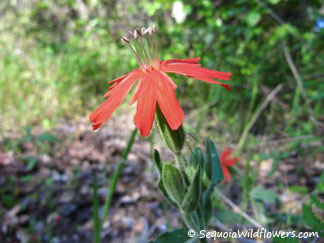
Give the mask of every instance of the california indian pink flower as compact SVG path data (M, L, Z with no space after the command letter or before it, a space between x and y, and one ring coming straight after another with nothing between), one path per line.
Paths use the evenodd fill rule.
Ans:
M230 175L229 170L228 168L234 165L239 159L237 158L229 158L230 154L231 156L232 150L229 148L224 148L224 149L220 157L220 162L223 172L225 178L224 182L230 180Z
M148 136L152 128L157 103L158 104L171 129L175 130L179 128L185 117L185 115L176 98L175 93L176 85L166 73L175 73L184 75L188 77L198 79L208 83L218 84L230 90L230 85L221 83L213 79L229 80L231 75L230 73L221 72L203 68L197 63L200 59L200 57L189 59L175 59L163 61L159 60L157 43L155 34L156 30L155 26L147 28L137 29L133 32L129 32L129 38L123 37L121 39L129 48L135 57L140 66L140 69L135 69L131 72L119 78L113 80L109 82L111 85L108 92L103 96L108 99L90 115L90 121L94 130L99 128L103 122L107 121L115 110L122 102L135 83L137 82L134 94L130 102L130 105L137 101L136 114L133 121L143 137Z

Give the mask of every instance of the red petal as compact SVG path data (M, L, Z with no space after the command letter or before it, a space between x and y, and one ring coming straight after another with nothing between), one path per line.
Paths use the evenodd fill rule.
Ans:
M134 118L134 122L137 128L140 132L143 137L145 137L149 135L153 124L156 105L156 100L154 92L154 88L152 80L150 80L150 75L146 75L143 79L137 99L137 110L136 114Z
M141 89L142 83L142 79L140 79L137 84L134 94L129 103L129 105L132 105L138 98L139 93Z
M195 58L189 59L175 59L167 60L164 62L169 63L195 63L199 62L201 58L199 57Z
M110 84L115 82L119 82L126 78L126 77L131 73L127 74L115 79L108 82Z
M115 82L113 85L109 86L109 90L110 90L116 87L120 82Z
M235 158L231 158L226 160L223 162L223 166L224 165L228 167L233 166L237 161L237 159Z
M215 83L220 85L224 87L229 90L231 90L230 85L221 83L209 77L211 77L220 79L224 79L229 80L228 73L217 72L216 76L216 71L210 70L197 66L197 64L188 64L172 63L170 64L166 64L161 66L161 70L165 72L177 73L180 74L197 79L210 83Z
M170 84L168 79L158 71L153 71L152 74L153 81L156 98L159 105L163 114L167 121L171 129L174 130L178 129L182 123L185 117L184 113L179 104L176 98L174 90Z
M228 168L226 166L222 166L223 173L225 178L225 181L229 181L230 179L230 174Z
M226 147L226 149L225 147L220 157L220 160L221 162L226 160L228 156L232 153L232 150L231 149Z
M93 124L93 128L94 130L99 128L103 122L107 121L116 108L119 106L135 82L138 80L139 76L138 74L130 75L125 79L117 86L113 89L108 92L110 97L98 108L89 116L90 122L96 124Z
M177 87L177 86L173 81L166 73L162 72L160 72L165 78L166 81L170 84L172 89L176 89Z
M204 73L210 77L212 78L224 80L230 80L231 74L231 73L222 72L208 69L200 67L199 69Z
M145 74L141 71L135 69L135 70L128 74L127 77L117 83L114 84L112 89L111 89L103 96L106 98L110 96L119 92L115 87L117 87L125 82L128 82L130 80L135 80L135 81L144 77Z

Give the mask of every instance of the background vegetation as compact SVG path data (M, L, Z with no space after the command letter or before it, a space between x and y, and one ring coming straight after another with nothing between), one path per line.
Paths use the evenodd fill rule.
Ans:
M103 100L102 96L108 88L107 81L131 71L138 65L126 46L120 42L120 36L137 27L158 25L160 59L200 57L204 67L232 73L231 93L217 86L208 85L192 79L174 76L178 85L177 96L187 116L185 127L191 137L190 144L202 143L202 138L207 135L223 146L233 146L242 163L233 170L235 183L222 187L232 200L261 223L270 226L279 223L286 229L311 229L319 225L323 212L313 213L311 204L324 208L320 198L323 193L323 179L320 175L323 168L324 137L324 6L321 0L240 0L236 1L210 0L195 1L103 0L8 0L0 2L0 138L0 161L8 151L14 151L14 157L22 161L32 171L38 160L26 160L19 144L30 141L39 141L29 132L36 127L42 131L37 154L49 152L54 148L51 144L57 142L51 131L60 124L73 121L83 121ZM19 202L19 196L12 197L9 187L2 192L0 204L3 215ZM299 204L292 207L291 211L285 210L278 195L289 191L300 196ZM275 174L288 160L294 166L285 174ZM220 217L226 217L223 212L230 209L216 199ZM265 164L270 168L265 177L259 172ZM232 196L233 187L238 188L239 197ZM235 223L235 219L226 218L222 223ZM272 215L267 214L267 207L274 207ZM118 114L130 111L121 107ZM3 195L10 196L6 202L2 201ZM11 137L13 131L21 135ZM5 177L6 184L13 177ZM310 193L313 199L309 202Z

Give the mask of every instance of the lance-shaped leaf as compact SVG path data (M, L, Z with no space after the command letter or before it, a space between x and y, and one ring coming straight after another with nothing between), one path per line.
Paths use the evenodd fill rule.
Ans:
M202 168L204 165L204 156L202 150L198 147L196 147L192 152L190 158L190 164L195 168L199 167L198 166L199 164Z
M187 189L182 179L181 174L178 168L173 165L169 163L164 163L166 164L163 164L162 174L162 178L163 184L167 194L170 198L171 200L176 202L176 204L180 206L185 194L187 190Z
M200 166L198 166L198 168L190 185L189 186L187 191L182 202L181 209L186 212L195 210L197 207L200 199L201 191L201 185Z
M179 207L175 201L170 198L167 192L163 183L162 176L162 172L163 168L160 157L158 150L155 149L154 152L154 163L158 170L159 174L159 179L158 186L160 190L164 196L175 208L179 209Z
M219 158L214 142L207 138L206 141L206 145L205 164L205 171L208 177L211 181L212 185L215 185L224 180L224 177Z
M160 155L158 150L154 149L154 161L155 165L157 168L159 172L161 178L162 170L162 165Z

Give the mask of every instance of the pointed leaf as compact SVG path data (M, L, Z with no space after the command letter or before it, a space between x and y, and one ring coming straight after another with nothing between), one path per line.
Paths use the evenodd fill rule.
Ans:
M215 185L224 180L224 175L221 166L218 154L216 148L214 144L210 139L206 139L206 144L205 167L205 171L208 177L211 181L212 185Z
M162 167L159 151L155 149L154 150L154 160L153 160L155 164L155 165L157 168L159 172L161 178L162 172Z
M200 199L201 191L201 183L200 170L200 166L198 166L198 168L190 185L189 186L187 191L182 202L182 210L187 212L188 211L192 211L196 209L198 205Z
M204 165L204 158L202 150L198 147L196 147L192 152L190 158L190 164L196 169L199 164L202 168Z
M158 186L160 190L166 199L169 201L172 206L178 209L179 209L179 207L175 201L170 198L164 186L162 179L160 177L158 184Z
M165 188L168 195L171 199L177 203L177 205L181 205L181 203L187 190L182 178L181 174L178 168L173 165L169 163L165 163L164 165L163 163L162 175L162 179L164 187Z

